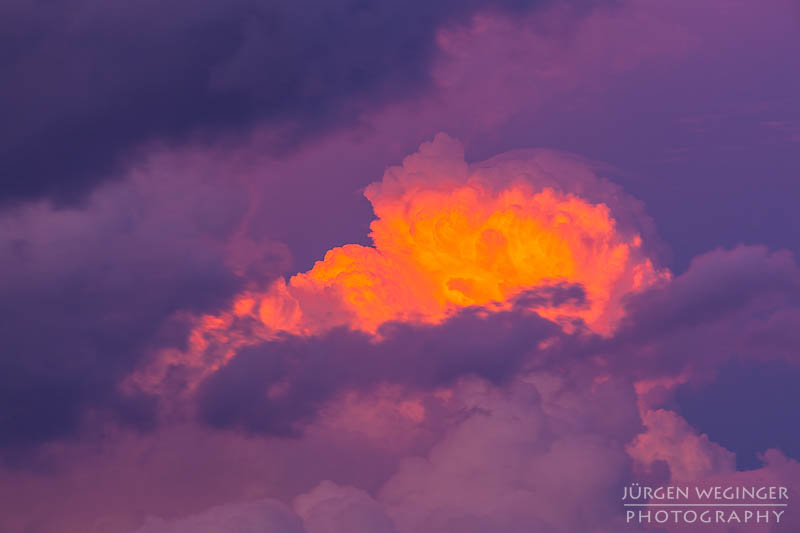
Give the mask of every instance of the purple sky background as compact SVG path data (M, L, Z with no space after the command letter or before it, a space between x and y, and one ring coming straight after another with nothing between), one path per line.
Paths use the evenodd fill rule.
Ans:
M86 0L41 4L16 0L0 6L0 116L0 215L0 531L34 533L176 533L224 531L294 533L615 532L639 529L625 523L618 496L630 481L701 483L763 482L800 488L799 380L800 376L800 210L800 3L788 0L749 1L479 2L406 3L205 1L193 7L179 1L123 7ZM189 394L177 377L160 397L124 388L124 380L167 348L185 348L193 315L218 312L244 287L265 287L276 278L307 270L333 246L368 243L372 209L363 189L441 132L461 141L468 164L522 148L549 148L621 187L616 212L640 223L649 256L674 273L671 283L626 300L627 317L612 337L572 335L519 308L487 317L468 309L435 327L397 323L377 345L361 333L341 330L307 338L290 337L246 348ZM273 402L269 387L288 383L292 394ZM778 532L797 527L800 515L790 509ZM571 176L552 178L568 189ZM545 337L555 342L532 350Z

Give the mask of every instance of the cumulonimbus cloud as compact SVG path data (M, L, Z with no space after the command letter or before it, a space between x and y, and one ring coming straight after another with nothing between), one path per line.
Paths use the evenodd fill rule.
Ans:
M15 0L0 5L0 61L6 74L0 92L0 109L6 118L0 126L0 203L46 197L75 201L97 184L113 177L122 157L131 154L137 146L155 139L182 140L192 137L214 138L223 133L242 133L264 121L283 129L269 146L280 153L309 137L353 123L359 114L388 101L402 100L429 87L429 67L436 50L435 34L442 25L467 20L473 13L492 11L522 13L550 2L539 0L509 1L441 1L432 6L391 0L377 4L311 2L302 6L290 1L211 0L188 7L175 2L166 10L161 2L145 1L122 8L85 0L53 5L45 13L35 1Z
M590 165L581 159L551 151L517 151L472 165L466 164L461 144L442 133L396 167L388 168L382 180L367 187L364 195L372 202L376 217L370 227L373 247L351 244L333 248L310 270L273 283L266 291L246 291L238 295L225 313L199 317L186 351L166 351L154 365L132 378L132 384L154 391L170 368L183 367L194 371L200 379L222 367L242 349L289 334L304 337L319 335L341 327L381 338L381 326L394 322L438 324L468 307L482 307L488 312L507 310L523 301L525 292L570 285L581 288L582 298L552 304L536 298L529 300L533 311L568 330L579 325L604 336L611 334L624 314L623 301L627 296L668 280L670 273L655 266L643 242L639 206L611 184L600 179Z

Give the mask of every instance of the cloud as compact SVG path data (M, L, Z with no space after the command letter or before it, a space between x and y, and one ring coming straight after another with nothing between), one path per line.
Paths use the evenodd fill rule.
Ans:
M420 456L406 458L374 494L326 480L293 499L293 507L308 533L370 532L403 533L442 533L498 531L521 532L533 529L550 533L584 531L611 533L626 529L641 531L636 525L627 524L620 500L624 484L648 479L660 462L668 466L666 477L651 478L656 485L671 484L701 486L794 486L800 478L797 462L774 450L766 450L757 469L735 472L732 454L689 427L678 414L662 410L648 412L641 426L632 384L623 380L595 381L592 386L544 373L533 373L500 388L479 379L462 380L448 389L449 410L462 413L429 450ZM734 531L753 531L753 525L735 526ZM783 528L796 522L793 516L784 517ZM666 525L666 531L684 531L680 526ZM214 514L214 508L191 519ZM616 417L604 417L598 413L616 413ZM264 520L267 529L272 522Z
M646 430L637 436L629 445L628 452L632 458L647 469L652 469L656 462L663 461L669 467L670 479L676 483L693 482L711 475L728 474L735 470L734 454L715 443L711 442L708 436L704 434L700 435L682 418L674 412L660 409L644 412L643 419Z
M236 296L225 313L198 318L187 351L166 353L131 381L143 390L157 391L165 374L185 371L191 387L226 364L236 353L289 333L297 337L322 335L334 328L347 328L379 337L392 331L380 329L390 322L437 324L465 308L482 307L494 313L525 301L540 315L568 329L585 326L605 336L611 333L624 312L623 299L629 294L669 279L669 272L656 267L641 236L648 224L639 204L595 174L591 165L579 158L548 150L517 151L471 165L465 163L462 145L443 133L403 160L403 165L389 168L381 180L366 187L365 196L372 202L376 217L370 226L373 246L350 244L331 249L309 271L301 272L262 291L246 290Z
M135 533L218 533L224 531L240 533L262 533L266 531L273 533L305 533L302 523L295 514L278 502L267 500L253 502L230 504L212 508L200 514L169 522L158 519L151 519Z
M451 422L437 424L446 428L434 445L420 456L406 457L375 493L325 480L294 498L292 506L308 533L450 533L495 530L566 532L578 531L612 532L621 527L622 516L617 504L622 485L629 479L631 462L622 445L641 428L630 383L610 381L588 388L545 374L534 374L499 388L479 378L463 379L447 388L448 394L441 396L445 410L457 417ZM175 523L177 529L163 529L164 533L183 532L177 524L210 521L215 513L224 518L232 511L223 506ZM597 412L616 412L616 417L598 418ZM264 520L267 530L272 522ZM135 533L151 532L146 528Z
M791 253L784 251L771 252L762 246L739 246L730 250L717 249L698 256L692 260L687 271L667 287L649 292L639 298L633 297L630 306L630 315L638 330L649 335L669 334L693 324L729 319L737 310L757 305L759 299L777 298L789 305L800 303L800 272Z
M2 346L0 356L0 450L13 454L33 451L40 443L73 435L90 410L113 414L113 418L144 428L154 424L154 400L140 393L119 391L118 386L153 350L184 346L188 323L183 313L213 310L243 286L237 266L258 264L262 277L274 276L285 259L286 250L262 238L259 255L237 254L237 233L246 201L246 191L184 169L185 175L173 174L167 164L154 160L131 172L126 181L97 190L82 207L61 209L44 201L0 213L0 302ZM222 207L214 201L224 198L229 204Z
M147 351L158 361L164 344L175 344L179 355L169 363L160 400L197 410L203 425L192 435L220 434L220 440L197 456L185 450L178 454L199 466L243 432L266 447L231 446L253 455L281 449L286 473L298 468L306 472L286 490L274 479L265 487L240 470L195 503L182 501L178 511L160 508L167 522L151 521L148 527L181 527L182 516L211 504L252 498L245 488L257 486L256 497L279 495L284 503L310 493L302 512L287 523L395 528L399 532L521 528L531 523L560 532L585 526L588 515L569 516L568 508L600 500L590 515L602 517L596 531L616 531L620 515L614 506L621 484L638 474L690 480L730 472L731 454L685 423L680 412L656 411L683 384L709 383L733 347L769 347L772 352L752 355L790 362L796 337L791 326L797 307L798 269L790 255L755 246L713 251L696 259L687 272L638 289L625 269L614 299L620 322L609 332L595 331L579 318L598 294L576 277L523 286L499 304L459 307L439 321L399 320L384 322L372 331L338 325L310 333L255 330L248 343L212 346L235 349L221 362L209 351L200 379L180 356L190 350L195 337L182 347L184 329L165 341L154 334L175 311L193 310L201 320L230 319L224 330L243 336L262 321L232 308L222 313L200 314L245 295L261 295L281 268L281 249L266 239L262 246L241 245L241 222L248 212L247 191L212 179L195 189L143 172L124 184L100 189L86 209L57 210L43 203L6 220L7 235L28 234L28 270L17 269L15 282L34 272L33 287L89 269L86 258L98 258L98 277L109 290L85 315L69 318L97 326L118 303L142 302L142 309L113 331L121 345L129 331L143 331L144 343L130 345L121 358L76 367L106 384L97 397L67 405L76 413L114 404L118 385L131 370L141 371ZM369 191L385 222L406 196L437 194L464 179L459 167L503 191L519 178L535 187L578 190L585 205L605 205L615 216L610 241L631 244L640 233L640 206L595 176L585 161L548 151L515 152L469 167L456 143L442 137L443 145L430 144ZM158 286L160 280L175 288L175 277L197 267L208 256L219 277L201 278L182 295ZM169 443L159 462L143 461L151 475L163 471L164 460L193 445L185 439ZM136 253L160 241L177 242L185 247L155 246L140 271ZM199 525L239 513L236 507L192 518ZM583 469L596 473L571 500L568 494ZM356 451L368 450L370 467L382 473L370 476L354 458ZM563 488L560 501L539 500L546 486ZM71 434L75 423L46 437L19 435L37 442ZM636 245L629 266L646 261L645 246ZM133 299L144 286L155 287L156 300ZM240 460L240 454L227 452L214 469ZM176 191L192 190L185 202L166 202ZM223 194L234 204L233 210L207 200ZM61 271L42 268L55 262L48 253L62 258ZM236 274L249 278L261 272L244 291ZM648 388L648 379L667 390L660 396ZM58 247L66 239L95 246ZM114 248L105 231L124 236ZM163 492L177 499L180 482ZM203 290L206 284L224 288L216 295ZM463 472L472 472L480 483L462 479ZM33 367L18 379L34 381ZM545 318L549 317L578 316L572 322ZM156 305L162 296L171 303L163 308ZM341 449L325 451L338 438ZM156 428L152 438L162 438L164 428ZM62 379L84 385L73 374ZM398 438L398 427L412 435ZM69 249L81 252L70 261Z
M439 324L390 324L379 342L363 332L334 330L323 336L299 336L267 342L272 352L242 351L208 380L219 379L219 389L200 387L212 406L234 407L219 417L226 429L243 429L256 436L243 440L236 431L213 432L214 437L193 436L168 446L167 456L225 471L225 461L237 466L236 476L218 475L220 495L202 495L202 502L251 498L241 491L254 487L277 495L281 476L302 472L304 487L292 482L294 492L282 493L308 532L317 528L364 528L401 533L503 530L526 531L533 525L543 531L571 533L575 531L615 532L626 526L618 501L624 484L644 479L693 483L738 483L758 479L790 485L794 462L777 452L767 452L764 465L751 473L733 471L733 454L687 424L678 411L646 409L648 391L638 386L640 366L649 377L673 377L669 367L647 359L635 359L628 350L606 364L573 350L582 343L615 342L595 336L576 338L547 320L514 309L495 313L468 311ZM720 286L752 277L753 296L732 298L720 307L715 289L694 296L694 306L715 305L716 313L698 315L703 320L679 325L673 332L689 327L695 336L714 335L720 322L733 329L748 312L760 317L759 293L793 299L786 291L797 269L781 254L749 249L711 254L706 266L677 276L671 281L690 288L692 275L722 280ZM474 376L504 367L490 363L494 355L513 354L516 343L528 349L493 381ZM305 404L303 431L291 440L257 435L287 427ZM241 470L243 460L259 472L273 472L269 489ZM538 338L533 323L562 343L530 351ZM146 450L137 469L163 472L164 454L156 462ZM623 329L628 349L635 338L645 347L649 336L631 336L637 317L632 314ZM194 517L151 523L149 527L183 524L182 520L217 520L210 510ZM664 330L650 328L652 315L642 313L643 332L656 332L653 342L666 343ZM387 451L394 459L375 460L354 443ZM378 463L384 475L348 486ZM669 298L662 289L637 296L640 306L650 298ZM698 366L706 356L713 367L718 353L698 351L693 354ZM678 302L689 295L677 289L666 309L682 309ZM402 444L393 428L399 426L417 435ZM786 279L765 285L752 270ZM215 442L196 458L194 440ZM196 512L200 502L186 502L181 500L182 514ZM547 353L552 364L525 366ZM269 457L280 457L280 467L263 466ZM393 390L382 388L381 380L402 384ZM179 482L163 493L176 495L182 490ZM664 345L657 353L664 358L675 357ZM468 378L471 363L478 369ZM439 380L443 370L452 377Z
M379 492L379 499L387 506L401 533L423 532L441 533L493 531L617 531L619 517L614 506L617 495L629 472L629 460L619 444L624 435L632 435L639 426L636 412L623 408L622 424L607 426L569 423L581 418L594 401L601 403L603 409L611 410L623 405L629 396L625 383L609 383L591 390L575 391L563 382L549 394L532 383L517 382L504 391L479 386L463 392L473 409L468 417L433 447L427 457L407 459ZM562 394L579 396L572 406L559 405Z
M221 532L252 533L359 533L397 533L391 520L380 505L364 491L351 487L338 485L325 480L309 492L298 496L294 502L294 512L287 506L275 500L266 499L215 506L195 515L169 521L150 516L144 526L132 533L217 533Z
M735 462L739 467L754 468L758 466L757 454L768 448L777 448L788 454L796 454L800 437L795 429L782 421L797 414L789 401L799 374L797 349L800 344L795 325L800 314L800 268L787 250L772 252L761 246L740 246L729 250L717 249L695 258L687 271L676 276L669 284L629 296L623 322L613 338L594 338L572 346L577 352L572 357L588 361L597 356L614 375L624 375L636 384L642 415L651 431L637 442L634 453L668 461L678 479L700 477L722 465L731 468L732 455L726 450L697 459L690 451L701 446L719 450L722 445L736 453ZM685 463L671 463L676 447L681 447ZM655 446L651 441L659 431L663 433ZM708 435L692 435L695 430Z
M398 533L392 521L387 515L384 508L366 492L352 487L343 487L325 480L308 493L298 496L294 502L294 509L302 517L307 533Z
M188 6L176 0L166 4L150 0L121 8L90 0L54 4L45 11L31 0L3 2L0 27L4 82L0 93L5 119L0 127L2 203L45 196L73 202L100 181L114 177L122 157L129 156L137 145L155 138L179 142L193 136L212 140L222 133L244 133L261 120L285 127L273 139L272 149L279 152L309 136L353 124L360 112L384 102L416 95L429 84L429 65L435 49L435 32L444 25L466 21L474 12L496 11L518 13L545 3L541 1L454 1L410 4L406 2L344 3L273 1L269 2L208 0Z
M322 407L338 394L354 389L368 391L382 384L399 384L409 388L430 390L451 384L464 375L478 375L497 383L503 383L519 371L527 359L537 352L539 344L560 332L557 326L533 313L514 311L494 313L487 316L478 311L467 310L438 325L389 323L381 331L382 339L376 342L369 335L340 328L323 335L310 337L294 336L267 342L242 349L228 362L202 382L197 391L199 411L203 420L215 427L237 427L247 431L283 435L297 435L305 423L314 418Z
M673 382L672 386L683 384L689 378L698 381L712 379L723 366L736 359L753 362L784 362L795 366L798 337L790 323L800 309L800 271L791 253L784 251L772 252L761 246L740 246L730 250L714 250L695 258L687 271L678 276L669 284L629 296L627 304L627 315L614 338L601 341L588 349L607 353L623 369L629 369L639 379L686 376Z

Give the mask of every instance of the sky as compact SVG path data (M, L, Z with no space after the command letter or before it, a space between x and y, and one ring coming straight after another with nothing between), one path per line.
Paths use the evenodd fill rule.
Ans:
M0 4L0 488L0 531L27 533L618 533L622 531L793 531L800 528L791 500L780 523L644 524L628 521L620 498L629 486L785 486L793 498L800 485L800 231L800 4L795 0L508 0L378 1L356 0L147 0L136 2L6 0Z

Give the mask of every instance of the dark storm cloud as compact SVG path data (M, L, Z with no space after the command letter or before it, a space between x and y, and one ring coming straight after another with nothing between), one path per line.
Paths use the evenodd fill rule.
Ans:
M285 126L276 150L284 149L311 133L351 123L357 112L381 101L409 96L426 85L436 29L447 22L461 21L477 10L523 10L547 0L479 0L415 1L233 0L110 2L91 0L57 1L11 0L0 5L0 186L0 203L45 195L63 200L75 199L100 180L108 177L122 157L139 143L152 138L179 140L194 133L204 138L223 132L242 132L258 121L268 120Z
M3 249L5 275L0 287L0 338L4 339L0 352L0 448L25 447L66 435L75 430L86 406L109 408L125 421L140 425L149 423L147 398L119 396L115 387L143 355L145 349L158 343L180 344L186 332L176 324L177 332L162 327L162 321L178 309L204 308L219 302L234 286L232 276L216 258L189 250L187 257L165 248L155 250L134 246L126 250L131 243L124 236L107 248L91 251L102 255L89 267L63 272L56 266L36 273L35 258L27 258L24 243L15 250ZM38 274L51 276L49 282L38 278ZM145 260L136 257L145 252L151 255Z
M450 384L463 375L478 375L498 385L513 377L539 349L540 341L561 334L558 326L530 312L517 309L490 314L478 309L467 309L439 325L389 323L381 327L382 340L378 341L365 334L340 328L323 335L311 337L291 336L241 350L230 363L207 379L197 394L201 417L212 426L239 428L251 432L285 435L295 435L324 403L340 391L352 389L366 390L384 382L425 389ZM548 288L539 295L527 294L524 302L580 301L584 296L578 288Z
M763 246L741 246L732 250L715 250L699 256L692 261L687 272L663 289L650 291L631 300L628 307L629 327L639 335L651 335L668 334L675 330L721 319L761 298L779 296L796 304L800 303L800 278L797 266L791 254L785 251L771 253ZM620 337L631 333L623 331Z
M695 258L687 271L662 288L647 291L630 299L627 308L627 318L613 339L600 342L604 351L623 361L627 358L638 361L639 378L689 368L694 375L706 375L722 362L737 354L745 354L752 359L769 360L795 359L800 340L791 326L791 319L800 309L800 270L791 254L785 251L771 252L760 246L741 246L731 250L715 250Z
M160 175L134 177L94 193L84 209L55 209L43 203L5 212L0 218L0 341L0 456L35 450L38 444L74 435L89 410L141 428L153 424L154 400L145 396L120 393L118 385L153 348L183 345L190 327L175 312L213 310L242 286L228 263L229 241L238 221L226 211L239 203L231 185L221 190L197 176L190 177L191 187L183 187L180 175L164 181ZM267 259L256 258L264 275L278 268ZM208 198L220 200L226 193L224 210ZM182 190L183 197L177 200L173 190Z

